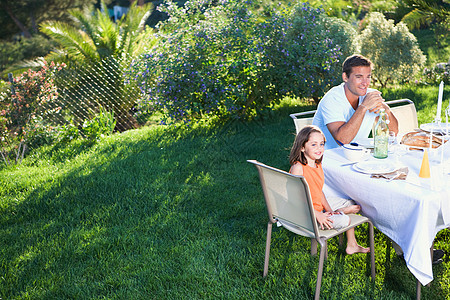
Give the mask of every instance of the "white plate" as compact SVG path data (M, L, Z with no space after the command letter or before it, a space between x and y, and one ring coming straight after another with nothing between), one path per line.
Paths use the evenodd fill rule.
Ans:
M374 147L374 142L373 138L360 138L354 141L354 142L358 143L357 144L369 149L373 149Z
M420 129L430 132L433 131L433 133L441 133L445 135L446 134L447 126L450 133L450 123L440 123L439 125L435 123L425 123L427 124L422 124L420 125Z
M356 171L367 174L380 174L389 173L394 171L397 170L397 166L396 168L392 163L375 161L366 161L362 162L359 162L353 165L353 167Z

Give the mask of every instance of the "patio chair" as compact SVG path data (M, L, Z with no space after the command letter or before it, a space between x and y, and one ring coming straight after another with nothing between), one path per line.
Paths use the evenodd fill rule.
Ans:
M324 261L327 256L327 240L361 224L365 223L369 224L370 253L371 261L371 273L372 279L375 279L374 236L374 229L370 220L366 217L354 214L350 215L351 222L348 227L342 229L320 230L316 221L312 202L308 185L303 176L293 175L284 171L271 167L254 160L248 160L248 162L254 164L258 171L263 191L269 218L267 229L267 235L264 266L263 277L267 276L268 272L271 238L272 226L275 222L293 233L307 237L311 239L311 255L317 254L317 243L321 245L320 252L315 295L315 299L319 300Z
M399 125L399 133L406 133L412 131L416 128L418 128L417 112L415 107L414 102L408 99L398 99L400 100L385 101L390 106L391 110L395 115L398 121ZM312 110L310 111L290 114L290 116L293 120L296 128L296 133L298 133L304 126L312 124L313 117L310 116L315 114L316 110ZM404 105L397 105L402 104Z
M298 133L304 126L313 124L312 123L314 113L315 115L316 110L310 110L312 111L307 111L303 112L290 114L290 116L293 120L296 128L296 132L298 135ZM311 117L306 117L306 116L310 116Z
M398 99L400 100L386 101L386 102L396 117L398 121L398 125L399 133L403 133L402 134L413 131L414 129L418 128L418 122L416 109L413 101L406 99ZM404 105L394 106L398 104L402 104Z

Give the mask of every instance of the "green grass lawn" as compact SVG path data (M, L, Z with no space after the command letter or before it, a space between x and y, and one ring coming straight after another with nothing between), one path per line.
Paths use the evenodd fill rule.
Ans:
M245 123L236 121L220 126L197 125L189 128L179 127L152 126L107 137L93 147L87 147L78 141L64 148L46 148L26 158L23 164L0 170L0 295L1 299L287 299L312 299L314 292L318 259L309 255L309 239L296 236L281 228L274 228L268 278L262 279L267 215L256 169L245 161L252 158L287 171L289 149L294 139L295 127L288 114L312 108L288 101L278 106L271 118ZM376 282L371 282L367 255L345 255L336 238L329 243L329 258L325 264L321 295L323 299L413 299L416 292L416 282L404 263L389 247L383 234L376 230ZM450 264L447 256L444 263L433 267L435 279L430 286L422 288L422 299L450 299ZM437 86L435 91L384 91L387 101L410 95L416 102L421 122L430 122L433 116L434 92L437 98ZM441 231L436 238L436 246L450 253L449 231ZM367 227L357 228L357 239L367 246Z

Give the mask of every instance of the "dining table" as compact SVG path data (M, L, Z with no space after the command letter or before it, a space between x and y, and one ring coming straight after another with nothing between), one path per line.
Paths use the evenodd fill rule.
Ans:
M419 175L425 153L424 149L406 151L397 155L394 150L390 152L387 158L381 159L374 158L372 154L367 155L364 160L353 164L345 157L342 147L326 150L323 159L323 168L325 175L324 193L326 197L338 197L352 199L361 206L361 213L371 219L376 228L401 247L406 265L410 271L418 280L417 289L419 294L420 284L426 285L433 280L432 259L430 251L433 247L434 239L439 231L450 227L450 141L436 149L427 149L430 174L430 178L423 178ZM381 172L395 171L399 169L407 170L407 175L399 179L389 180L379 176Z

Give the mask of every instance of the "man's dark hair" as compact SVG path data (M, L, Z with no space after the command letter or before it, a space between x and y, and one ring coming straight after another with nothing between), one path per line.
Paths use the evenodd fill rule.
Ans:
M343 70L342 68L343 73L346 73L347 77L349 77L352 71L353 66L354 67L363 66L372 67L372 62L367 58L361 55L354 55L347 57L343 64Z

